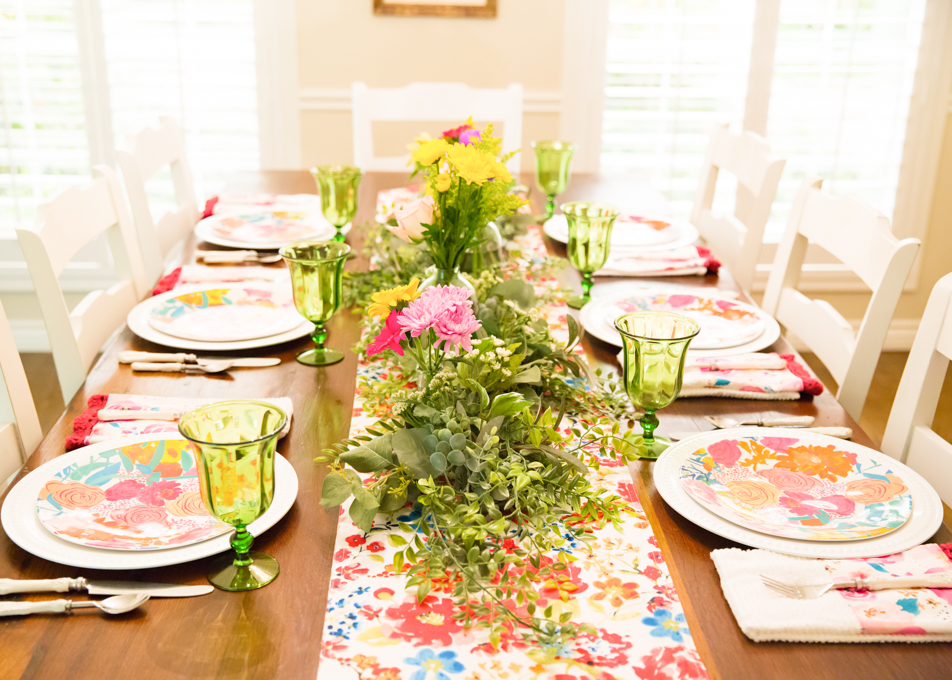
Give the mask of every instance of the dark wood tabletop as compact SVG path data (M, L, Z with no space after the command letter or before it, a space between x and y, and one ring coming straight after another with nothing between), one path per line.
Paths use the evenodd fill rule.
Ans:
M328 345L346 351L343 363L319 369L299 365L293 356L311 343L307 338L274 347L239 352L248 356L279 356L283 363L272 368L239 370L224 375L136 374L116 361L120 350L164 351L123 328L110 340L80 391L28 461L20 477L62 453L73 421L93 394L118 393L220 398L292 397L294 408L291 431L278 448L294 467L300 481L297 501L287 516L255 541L255 547L275 555L281 566L280 578L262 590L239 594L220 591L187 600L153 599L142 609L115 619L95 613L0 619L0 679L159 679L252 678L292 680L316 678L338 512L318 505L325 468L312 460L322 449L348 435L355 388L357 357L350 350L360 337L359 317L344 309L330 321ZM651 462L631 466L635 484L680 595L697 647L712 677L729 679L904 678L948 678L952 644L826 644L752 643L742 635L722 595L709 551L735 545L684 520L661 500L651 480ZM774 412L816 416L817 425L852 426L856 443L875 446L828 392L809 402L763 402L723 399L681 399L659 413L662 434L710 430L702 415ZM38 579L70 576L203 584L210 558L182 565L127 572L80 570L42 560L20 549L0 531L0 577ZM228 192L313 193L316 188L308 172L272 171L235 176ZM637 184L629 180L577 175L561 199L597 199L616 201L638 194ZM369 172L362 181L356 225L372 220L378 190L406 185L406 174ZM670 278L665 281L730 290L740 290L724 269L719 276ZM586 338L585 349L602 364L617 367L615 348ZM952 541L952 519L947 511L945 525L935 540ZM347 239L359 253L364 235L356 228ZM569 269L563 274L566 285L577 285L578 276ZM187 260L199 245L190 240L181 256ZM788 353L794 350L782 339L772 349ZM564 247L546 240L552 253L564 255ZM367 266L360 256L347 265L353 269ZM29 599L52 599L57 596L29 595ZM533 208L540 213L542 205L537 196Z

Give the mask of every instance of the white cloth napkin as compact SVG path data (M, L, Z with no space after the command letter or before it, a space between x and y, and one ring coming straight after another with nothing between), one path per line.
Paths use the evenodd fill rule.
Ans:
M679 248L662 250L648 250L633 248L612 248L608 260L603 268L595 272L596 277L678 276L693 275L703 275L707 273L710 256L701 254L696 246L690 245Z
M786 597L764 585L760 577L764 575L792 584L825 583L858 573L874 577L928 573L952 569L952 564L937 544L927 544L897 555L871 559L819 560L787 556L763 550L726 549L713 551L711 555L719 574L724 595L743 633L753 641L827 642L923 642L952 640L952 589L933 589L923 588L870 591L841 590L831 591L814 600L800 600Z

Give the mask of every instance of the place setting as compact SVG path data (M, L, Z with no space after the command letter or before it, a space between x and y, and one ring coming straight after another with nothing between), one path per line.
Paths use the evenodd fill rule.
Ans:
M297 496L298 482L294 468L275 450L279 438L287 432L288 414L273 403L249 401L214 402L179 415L176 433L115 438L73 450L29 472L6 497L0 515L5 534L24 550L49 561L84 570L140 570L180 564L231 551L211 564L209 580L218 589L240 591L261 588L278 576L278 562L269 555L251 550L253 537L268 531L289 511ZM120 614L142 605L151 597L184 598L209 594L213 587L122 581L89 581L82 577L26 581L0 578L0 594L85 591L92 595L114 595L103 601L0 602L0 616L66 612L95 605L108 614Z

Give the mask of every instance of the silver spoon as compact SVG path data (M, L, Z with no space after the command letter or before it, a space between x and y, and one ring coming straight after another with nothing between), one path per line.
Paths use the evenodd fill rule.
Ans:
M26 615L37 613L68 613L74 609L87 608L98 608L107 614L114 615L126 613L137 608L150 599L150 595L143 593L129 593L110 597L100 601L79 601L62 599L42 602L0 602L0 617Z

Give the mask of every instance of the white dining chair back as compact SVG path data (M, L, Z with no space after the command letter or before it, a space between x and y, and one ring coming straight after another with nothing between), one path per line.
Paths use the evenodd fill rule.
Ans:
M737 135L730 132L727 125L721 125L712 133L692 206L691 221L713 252L727 267L736 281L748 291L752 285L763 240L764 231L786 160L771 158L768 142L755 133L747 132ZM734 214L716 214L713 205L718 178L723 170L731 174L737 179L737 196Z
M28 456L36 449L42 438L42 431L24 370L5 312L0 303L0 377L4 389L0 389L0 494L5 489L9 480L22 466Z
M365 171L388 171L399 172L408 170L409 153L399 156L377 156L374 151L373 122L433 122L464 121L471 116L474 121L502 122L502 148L505 153L519 150L522 142L523 85L514 83L503 89L474 89L462 83L414 82L402 88L372 89L362 82L353 82L352 87L353 163ZM506 165L514 176L520 171L520 154L516 154Z
M176 250L193 230L201 215L187 158L184 136L174 119L161 116L159 128L145 128L129 140L129 149L116 151L144 260L148 282L153 283L164 273L165 262ZM155 220L150 209L146 183L166 166L170 167L174 190L176 208Z
M933 431L932 427L940 395L952 355L952 274L946 274L935 286L927 304L903 373L887 424L882 445L883 452L907 464L925 477L936 490L946 504L952 506L952 445Z
M32 228L17 229L17 234L44 320L64 400L67 405L85 379L88 369L107 338L124 323L127 313L149 291L134 229L115 172L106 165L93 167L94 180L83 187L67 187L39 206L36 221ZM104 233L105 232L118 281L108 289L90 292L70 313L58 279L75 253Z
M891 232L889 220L876 210L854 199L821 193L822 179L807 179L802 184L794 201L786 229L777 251L761 306L804 343L828 369L839 387L836 397L843 407L855 420L859 420L895 309L920 244L920 240L909 238L900 241ZM829 302L807 298L797 288L809 243L816 244L838 259L858 276L873 292L858 332Z

